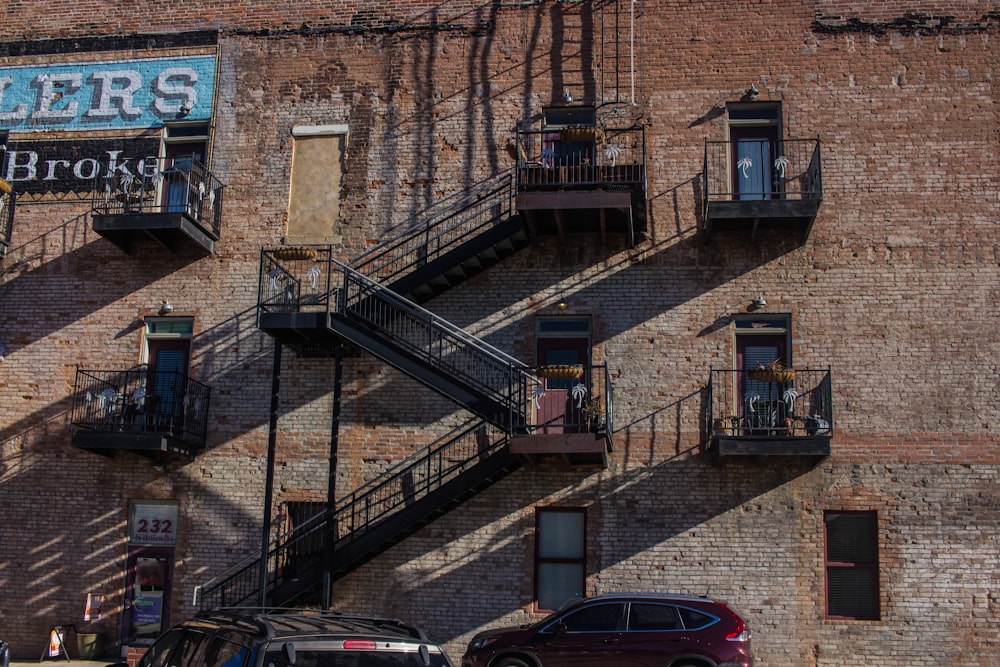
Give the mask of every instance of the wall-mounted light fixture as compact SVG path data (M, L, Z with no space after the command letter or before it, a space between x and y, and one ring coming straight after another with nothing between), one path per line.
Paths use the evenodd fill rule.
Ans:
M556 305L557 309L561 311L565 311L568 307L568 305L564 300L560 300Z
M562 100L565 103L569 103L573 102L573 97L567 89L564 93Z
M759 91L754 84L750 84L752 85L744 92L743 99L747 101L754 101L758 99L759 95Z
M187 116L191 113L193 109L193 105L189 101L185 101L179 109L178 116L183 118Z
M173 313L174 309L173 305L168 300L164 300L158 312L159 315L168 315Z
M755 298L750 306L754 309L759 309L764 307L768 304L763 294L761 294L756 298Z

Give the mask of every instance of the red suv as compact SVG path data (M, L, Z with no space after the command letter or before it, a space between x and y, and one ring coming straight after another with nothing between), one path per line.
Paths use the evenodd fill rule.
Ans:
M703 597L650 593L619 593L598 596L576 602L532 625L481 632L472 639L462 660L463 667L606 667L610 665L628 665L634 667L750 667L753 662L750 647L750 632L745 622L725 604Z

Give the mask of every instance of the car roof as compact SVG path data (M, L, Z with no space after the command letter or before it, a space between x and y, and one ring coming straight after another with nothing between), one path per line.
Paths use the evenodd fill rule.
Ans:
M225 627L263 640L324 637L335 635L343 635L379 637L398 639L410 639L430 643L423 630L406 624L396 619L346 614L341 612L303 609L274 609L222 608L201 611L194 617L193 622Z
M694 601L706 603L713 603L714 601L706 596L698 596L686 594L682 594L651 592L612 592L597 595L585 599L584 602L599 600L628 599L643 599L660 600L683 601Z

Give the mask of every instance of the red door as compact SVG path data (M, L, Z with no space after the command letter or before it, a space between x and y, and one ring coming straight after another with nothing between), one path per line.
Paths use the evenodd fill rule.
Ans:
M544 434L575 433L585 431L583 404L590 397L586 394L589 383L589 342L587 338L539 338L537 346L537 361L539 366L550 365L582 365L585 373L578 379L540 379L542 383L541 390L545 393L537 398L538 412L537 421L540 427L536 432Z

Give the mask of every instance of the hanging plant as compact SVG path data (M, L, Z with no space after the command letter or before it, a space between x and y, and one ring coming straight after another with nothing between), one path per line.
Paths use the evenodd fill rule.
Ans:
M315 250L310 248L299 248L291 247L277 249L272 252L273 257L281 261L300 260L310 260L316 258L317 254Z
M579 379L583 374L583 365L572 365L560 364L558 365L548 365L539 367L536 371L537 376L546 379L562 379L566 380L573 379Z
M773 383L790 383L794 381L795 377L795 373L794 369L785 368L778 360L766 365L761 364L757 369L752 369L747 372L747 376L753 381Z

